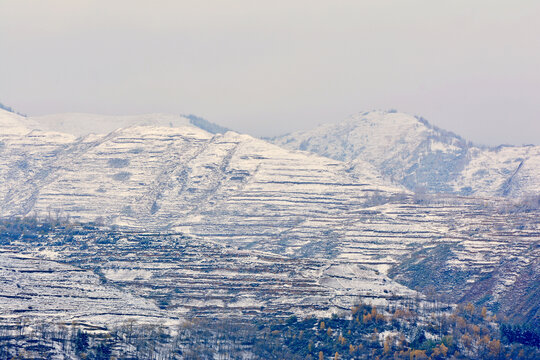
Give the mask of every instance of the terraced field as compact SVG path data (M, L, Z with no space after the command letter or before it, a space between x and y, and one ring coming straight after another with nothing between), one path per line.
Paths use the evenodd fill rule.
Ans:
M382 305L399 302L414 297L415 293L376 271L359 265L330 261L307 259L297 259L259 251L240 250L208 241L194 240L181 235L145 233L130 234L105 231L84 232L84 235L70 235L60 231L55 234L26 242L18 242L6 245L1 249L21 253L21 258L34 264L54 264L51 268L43 271L51 278L49 282L40 282L39 278L28 279L29 285L24 282L19 284L25 291L7 288L6 292L20 295L17 307L40 301L42 297L55 292L58 284L71 280L62 289L76 288L90 281L71 275L70 271L77 271L86 276L92 275L93 293L76 293L73 297L108 300L103 303L122 310L124 318L137 317L130 306L116 303L114 295L92 295L104 289L114 290L113 294L124 293L145 303L150 302L159 306L160 310L153 309L156 315L168 313L172 319L206 316L216 317L279 316L325 314L348 309L362 297L370 298ZM6 258L6 272L23 267L13 255ZM7 306L3 311L4 315L14 314L18 311ZM59 292L56 297L71 299L72 295ZM42 290L31 290L27 288L42 285ZM79 303L72 301L69 305L76 309ZM37 307L32 311L43 312L43 308ZM57 312L67 311L61 305ZM35 297L28 297L28 292L33 293ZM93 308L91 302L84 307ZM145 316L151 316L148 310Z
M34 216L61 221L104 224L113 227L71 239L55 231L37 244L20 240L6 244L4 250L44 258L53 253L59 265L94 271L102 283L154 304L178 318L192 314L210 316L225 315L326 313L350 306L360 295L381 304L415 298L417 289L427 296L434 292L445 302L475 301L510 316L518 316L516 309L533 321L538 318L537 292L540 233L538 204L523 206L519 199L415 193L388 182L373 166L358 159L352 164L300 151L286 150L250 136L231 132L214 135L188 124L175 127L138 126L119 129L105 135L75 136L29 129L16 115L1 114L0 153L0 217ZM11 281L7 271L4 282Z

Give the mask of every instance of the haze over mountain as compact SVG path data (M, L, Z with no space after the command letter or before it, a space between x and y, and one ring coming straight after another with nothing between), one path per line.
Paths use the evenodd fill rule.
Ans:
M0 44L3 51L0 90L0 100L23 112L39 115L74 111L113 114L131 114L159 112L178 113L188 110L241 132L259 136L274 136L342 118L361 110L397 108L409 113L421 114L442 127L456 132L469 139L491 145L536 143L540 129L537 98L540 91L540 50L536 44L539 27L540 2L529 0L514 2L481 0L446 3L418 0L413 4L397 1L340 1L338 5L319 0L299 0L292 2L257 2L237 0L232 4L209 1L164 1L157 7L147 2L94 0L90 3L65 0L38 2L3 0L0 4L0 13L7 14L0 23Z

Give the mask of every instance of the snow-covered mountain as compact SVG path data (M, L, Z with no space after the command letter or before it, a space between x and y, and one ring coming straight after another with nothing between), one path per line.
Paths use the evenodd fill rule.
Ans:
M22 135L29 133L32 129L25 125L25 118L19 115L12 112L0 109L0 136L4 137Z
M192 125L211 133L226 133L228 129L215 124L194 115L177 115L158 113L135 115L107 115L83 113L65 113L37 116L26 117L12 112L0 109L0 121L4 121L0 126L8 126L8 118L12 122L27 129L40 130L47 132L57 132L69 134L79 137L91 134L107 134L118 129L136 126L179 127Z
M360 292L382 305L397 297L392 292L400 289L400 296L433 284L427 283L414 284L417 260L428 261L426 268L445 269L445 274L459 271L461 283L447 291L447 301L465 301L469 297L483 295L473 287L493 273L489 285L498 292L491 302L510 315L513 294L509 289L523 279L518 275L537 258L537 245L540 240L538 206L527 212L520 212L520 205L511 199L456 195L420 196L389 180L399 178L395 168L407 164L408 178L418 176L442 188L466 175L475 182L476 171L483 163L496 164L493 179L520 154L513 148L487 150L471 147L458 137L430 127L423 122L400 114L370 113L342 124L339 132L329 125L315 140L326 157L304 151L286 149L253 137L232 132L213 134L180 119L178 123L164 124L171 118L158 116L128 122L128 126L104 134L66 133L38 129L27 118L0 110L0 217L32 216L68 218L85 223L91 221L117 226L122 232L167 231L201 241L228 245L235 249L235 261L223 265L228 275L220 279L238 284L233 271L249 253L281 255L268 273L269 283L276 283L280 267L300 259L316 259L317 267L312 288L327 295L325 302L347 308L350 304L341 300L355 298ZM538 167L532 160L536 147L531 147L520 168L507 184L511 195L533 184ZM146 247L136 242L117 269L109 267L104 257L102 266L110 281L125 282L115 274L128 273L132 254ZM144 274L153 274L152 282L143 277L134 287L152 287L154 281L170 282L170 273L153 267L153 254L149 254ZM94 256L103 248L98 235L95 248L84 247L76 256L82 259ZM184 272L174 249L164 253L160 261L175 264ZM389 270L401 267L404 271L394 276L409 285L409 289L400 288L389 277ZM224 305L244 297L259 297L250 292L234 294ZM254 273L269 255L260 254L259 260L252 262ZM34 251L16 243L11 251ZM68 245L59 256L68 258L71 250ZM57 248L45 242L41 247L54 252ZM216 272L221 268L221 255L216 255ZM309 136L301 147L312 150ZM533 271L526 284L534 282L538 273ZM371 136L366 136L358 128L372 129ZM439 172L429 177L430 163ZM378 119L386 124L384 132L377 124ZM296 139L292 137L287 146L294 147ZM301 270L289 268L292 277ZM502 264L512 271L500 271ZM451 186L464 187L467 181ZM198 281L208 281L202 274ZM205 285L197 282L195 290ZM360 139L369 145L359 146Z
M231 132L214 135L192 125L181 123L174 127L150 126L134 126L123 128L104 134L92 134L81 137L64 133L30 130L28 119L5 113L9 115L1 118L8 131L0 133L0 140L3 144L0 159L1 192L4 196L0 205L2 216L27 215L31 213L61 212L85 221L92 221L98 216L108 223L139 227L162 228L184 223L189 216L198 216L203 209L220 205L234 195L251 191L274 193L289 200L295 194L303 194L304 198L320 197L322 192L344 194L351 188L398 192L403 191L398 187L390 185L367 165L361 173L349 174L346 164L308 153L286 150L250 136ZM359 200L368 192L359 190Z
M185 126L190 124L189 119L181 116L166 114L149 114L124 116L104 115L81 113L62 113L42 116L26 117L21 119L22 123L29 128L47 131L59 132L71 134L77 136L85 136L92 133L99 134L106 134L118 129L133 126L151 126L174 127Z
M519 196L540 192L540 146L508 146L492 148L474 146L457 135L433 126L421 118L391 111L373 111L356 115L344 121L323 125L311 130L298 132L275 138L270 141L285 148L305 150L334 159L350 162L352 169L356 168L358 160L368 162L388 179L412 190L423 188L432 192L446 192L466 195L471 194L491 196Z

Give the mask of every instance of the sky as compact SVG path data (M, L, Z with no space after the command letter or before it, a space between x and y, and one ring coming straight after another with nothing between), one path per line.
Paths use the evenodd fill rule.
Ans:
M311 128L323 123L342 120L355 113L376 109L394 109L423 117L432 123L480 144L540 144L540 1L456 0L378 1L230 0L167 0L0 0L0 102L28 115L74 112L113 114L168 113L197 115L237 131L259 136L271 136Z

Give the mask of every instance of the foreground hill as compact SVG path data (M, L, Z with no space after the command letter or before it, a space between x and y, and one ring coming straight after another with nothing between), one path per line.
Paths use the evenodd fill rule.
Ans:
M356 115L342 122L323 125L311 130L294 133L272 139L274 143L287 148L305 150L334 159L350 162L354 168L358 160L366 161L372 165L389 179L412 190L425 187L429 192L445 192L468 195L472 194L492 196L521 196L540 192L540 146L503 146L496 148L477 147L455 134L433 126L423 119L396 112L373 111Z

